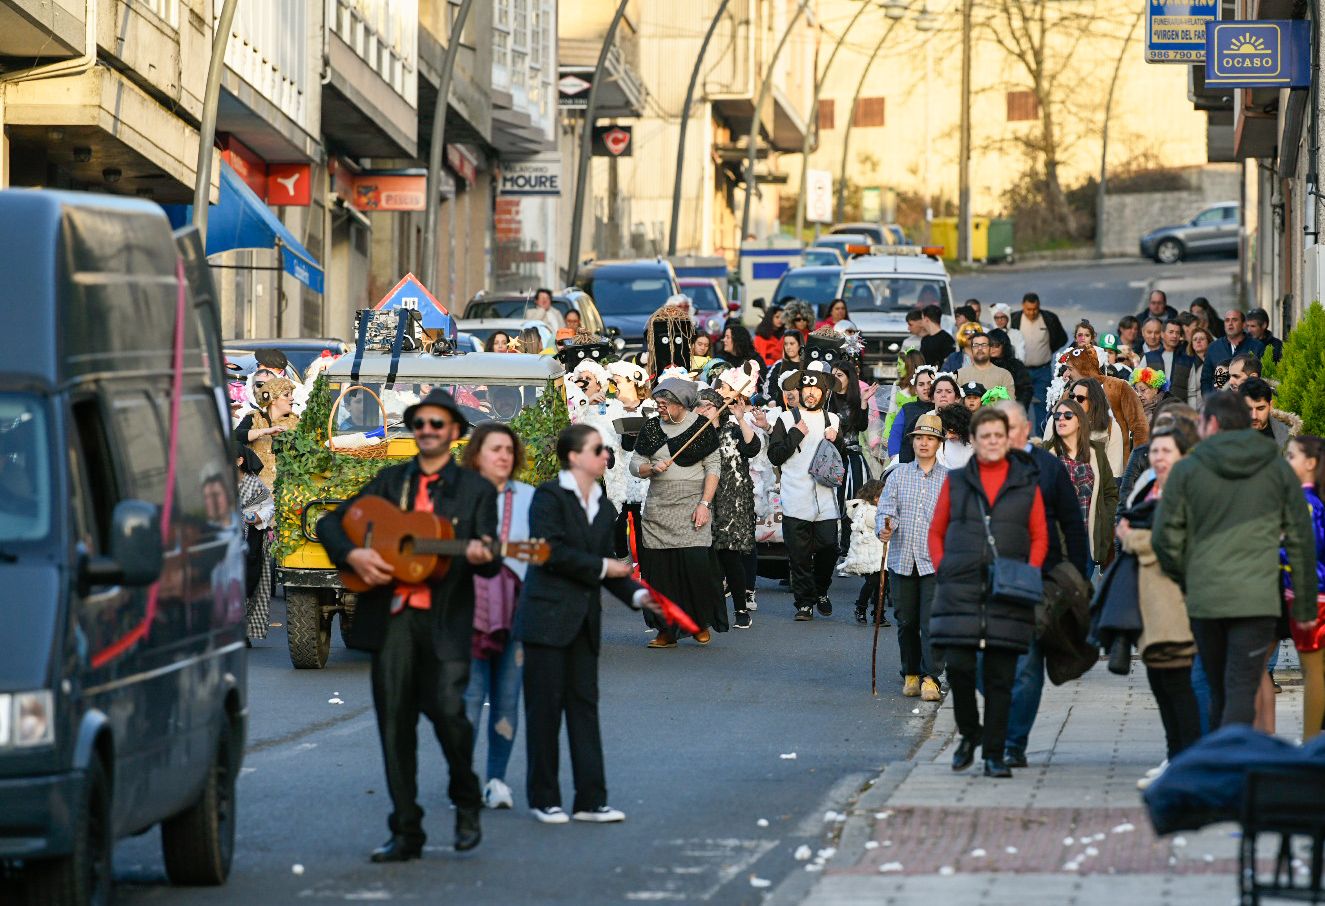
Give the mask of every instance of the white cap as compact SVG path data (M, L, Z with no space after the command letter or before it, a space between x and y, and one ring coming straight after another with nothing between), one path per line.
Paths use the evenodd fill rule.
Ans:
M1009 305L1005 303L997 303L991 306L991 316L997 316L999 315L1010 316L1011 310Z

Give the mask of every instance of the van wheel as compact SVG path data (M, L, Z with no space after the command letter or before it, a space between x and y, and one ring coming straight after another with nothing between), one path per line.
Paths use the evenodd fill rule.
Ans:
M67 856L30 862L26 874L26 884L29 902L45 906L61 906L65 904L91 904L95 906L108 906L112 897L112 866L111 793L105 771L99 759L94 759L87 770L85 795L72 822L75 832L72 852Z
M317 593L310 591L287 591L286 599L287 611L287 635L289 651L293 667L300 669L322 669L326 664L330 649L331 614L324 615Z
M199 800L192 807L161 823L161 837L166 872L172 884L217 886L224 883L228 876L233 856L236 812L235 783L235 756L229 719L222 726L216 753Z
M340 612L339 621L339 629L342 642L349 648L349 641L348 636L352 629L355 611L353 606L343 606Z

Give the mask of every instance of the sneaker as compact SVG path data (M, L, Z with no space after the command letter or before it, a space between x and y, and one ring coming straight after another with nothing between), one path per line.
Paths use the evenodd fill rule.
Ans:
M833 610L831 602L827 596L822 596L818 599L817 606L818 612L823 616L829 616L832 614Z
M814 615L812 606L806 605L797 607L794 619L796 621L812 621Z
M929 677L925 677L921 683L920 696L923 702L938 702L942 700L941 690L939 684L933 679Z
M570 818L564 810L558 806L531 809L531 813L536 820L544 824L564 824L569 823Z
M1168 761L1166 760L1158 766L1147 771L1145 775L1136 781L1137 788L1142 791L1146 790L1155 780L1159 778L1166 769L1168 765Z
M754 589L748 589L746 593L746 610L753 612L757 610L756 593Z
M750 629L752 625L752 616L748 610L736 610L735 615L734 624L736 629Z
M916 697L920 695L921 689L921 680L919 675L906 675L904 679L904 685L902 694L906 697Z
M619 810L604 805L592 810L583 810L575 812L573 816L574 820L593 823L618 823L624 821L626 816Z
M866 607L863 605L857 605L854 612L854 617L856 622L862 625L866 623Z
M483 801L486 808L493 809L513 809L513 797L511 789L502 780L494 778L488 781L483 792Z

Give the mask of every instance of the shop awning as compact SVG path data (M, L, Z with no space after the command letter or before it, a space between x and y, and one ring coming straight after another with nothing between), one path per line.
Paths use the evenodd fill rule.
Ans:
M211 206L208 216L206 251L207 256L238 249L274 248L279 250L284 271L317 293L324 292L324 276L321 267L276 215L244 182L231 166L221 162L219 203ZM163 205L167 210L173 224L177 227L191 221L192 205Z

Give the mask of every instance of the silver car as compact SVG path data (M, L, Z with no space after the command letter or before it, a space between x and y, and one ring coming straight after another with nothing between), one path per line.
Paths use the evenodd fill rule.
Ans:
M1241 227L1238 202L1222 202L1202 210L1188 223L1156 229L1143 236L1140 241L1140 254L1165 264L1176 263L1193 254L1239 253Z

